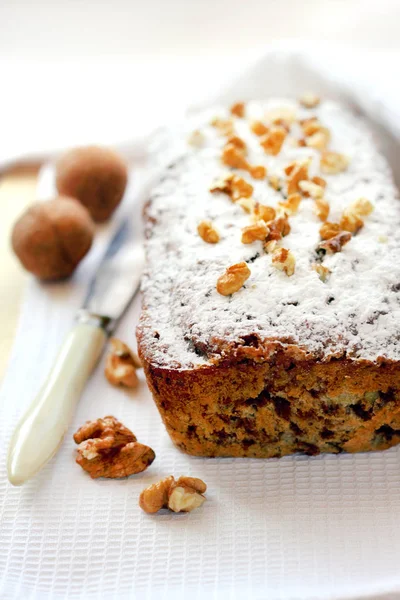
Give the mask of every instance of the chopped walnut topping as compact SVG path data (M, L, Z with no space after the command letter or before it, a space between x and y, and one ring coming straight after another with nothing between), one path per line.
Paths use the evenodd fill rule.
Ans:
M269 129L265 124L260 121L253 121L250 126L251 130L254 134L258 136L262 136L268 133Z
M326 188L327 183L326 180L318 176L315 176L310 180L314 183L324 188Z
M230 136L234 135L234 124L232 119L231 118L227 119L222 119L218 117L215 117L211 122L210 124L218 130L221 135L226 136Z
M299 182L299 189L307 195L315 199L320 198L322 198L324 194L324 188L310 181L304 180Z
M222 162L228 166L234 168L248 170L249 166L246 160L242 151L237 148L234 144L227 144L223 150L222 158Z
M294 169L290 173L288 177L288 195L301 191L299 185L300 181L308 180L308 172L309 160L299 163L297 163Z
M253 214L255 221L262 220L267 223L272 220L276 218L276 212L274 208L269 206L259 204L257 201L254 206Z
M232 136L228 138L227 143L228 144L232 144L237 148L242 151L245 152L247 148L245 142L238 136Z
M237 204L242 207L244 211L248 213L252 213L254 206L254 201L253 199L249 197L250 198L242 198L237 201Z
M210 188L210 192L214 193L217 192L221 192L227 194L232 199L233 203L241 198L247 198L251 197L254 189L252 185L248 183L245 179L233 174L227 174L223 179L216 181L212 187Z
M325 222L321 227L319 231L321 239L323 240L327 240L332 238L336 236L341 231L340 226L339 224L331 222Z
M300 124L302 128L303 132L306 137L308 137L314 134L320 130L321 126L321 125L317 117L314 117L300 121Z
M252 194L254 189L252 185L242 178L237 176L233 176L232 185L232 200L243 198L250 198Z
M326 221L329 215L330 209L329 203L323 198L318 198L316 199L315 200L314 207L314 211L317 217L322 221Z
M329 143L330 139L330 133L328 129L322 126L320 129L305 139L306 146L311 147L317 150L321 151L326 149Z
M276 240L277 242L290 233L291 228L288 220L286 216L281 216L268 223L269 233L266 241Z
M282 271L286 273L287 276L292 276L295 271L295 258L292 252L284 248L280 248L273 251L272 262L273 266Z
M282 127L288 132L290 131L291 125L289 122L281 118L282 119L275 119L273 123L273 125Z
M358 232L364 225L364 222L357 213L348 208L344 211L340 221L340 226L342 230L348 231L354 234Z
M265 178L267 171L264 166L251 166L246 160L243 151L233 144L229 142L224 148L222 156L222 162L227 165L233 168L247 170L253 178L257 179L261 179Z
M322 251L329 254L333 254L341 251L342 247L349 242L352 236L350 232L344 232L342 231L335 236L322 242L318 246L317 251Z
M366 216L370 214L373 210L373 206L370 201L364 198L361 198L351 204L343 213L340 223L342 229L346 231L350 231L352 234L356 233L363 227L364 223L363 219L361 219L361 216Z
M227 268L225 273L218 278L216 289L221 295L228 296L238 291L244 284L249 277L251 272L246 262L240 262Z
M195 130L189 135L188 140L188 144L194 147L199 147L203 146L205 140L205 136L204 135L201 131L197 130Z
M314 108L319 105L320 101L320 97L314 93L312 92L306 92L300 97L299 101L302 106L309 109Z
M350 208L353 211L359 215L364 216L368 216L374 210L374 206L373 205L368 199L364 198L360 198L353 203L352 204Z
M231 114L236 116L240 118L243 118L245 113L245 103L243 102L238 102L234 104L233 104L230 109Z
M296 112L292 109L288 107L280 107L271 109L267 112L265 116L268 121L274 124L284 121L290 125L296 120Z
M262 219L257 222L242 229L242 233L241 240L243 244L249 244L257 240L264 241L269 233L269 230L266 224Z
M347 169L349 162L348 158L342 154L335 152L328 151L324 151L322 154L320 164L321 172L329 174L336 174L344 171Z
M312 265L313 270L315 270L318 274L319 278L322 282L326 282L328 279L331 273L330 269L321 264L316 263Z
M297 213L300 204L302 199L302 197L299 193L295 193L288 196L287 200L279 203L279 207L283 208L285 211L292 215Z
M200 236L205 242L213 244L217 243L220 239L219 233L214 227L211 221L207 220L204 220L199 223L197 229Z
M251 176L255 179L263 179L266 177L267 171L266 167L265 167L261 165L258 165L254 166L250 166L249 168L249 172Z
M288 176L289 176L298 165L297 161L293 161L287 165L284 169L285 174Z
M263 148L267 154L273 155L277 155L280 151L287 134L287 132L285 128L281 126L273 126L266 135L265 135L260 139L260 143Z
M265 242L263 245L264 251L267 253L273 253L277 247L278 241L276 240L272 240Z
M281 182L278 176L274 175L272 175L268 177L268 182L271 187L275 190L278 191L280 191L282 186Z

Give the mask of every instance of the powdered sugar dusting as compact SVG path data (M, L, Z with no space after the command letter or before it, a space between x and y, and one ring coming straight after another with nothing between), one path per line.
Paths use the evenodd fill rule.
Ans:
M255 333L263 340L276 339L297 344L319 358L327 358L332 355L375 361L379 359L400 360L400 234L400 203L388 166L376 148L370 132L360 120L335 103L325 102L312 111L304 109L292 101L276 101L247 104L246 113L248 118L260 118L272 107L286 105L295 110L299 119L315 115L332 133L330 149L346 154L351 160L348 171L335 175L322 175L328 182L325 195L331 206L330 221L338 221L344 208L362 196L368 198L374 206L372 214L365 218L365 225L339 253L325 257L323 264L333 272L327 282L322 282L311 266L315 261L321 223L313 212L311 199L303 199L298 214L290 217L291 232L281 243L295 254L296 270L291 278L271 266L271 255L265 254L260 241L246 245L241 243L241 229L249 224L249 215L222 193L209 193L210 185L228 170L219 161L225 140L209 122L212 116L228 117L228 113L222 109L203 114L191 128L200 126L206 140L201 148L194 148L187 145L165 172L160 182L153 191L147 211L147 267L142 286L144 308L140 328L143 342L142 347L150 361L161 366L183 369L208 364L211 355L218 356L217 338L243 345L243 337ZM268 173L284 177L283 169L290 161L311 156L310 176L319 174L319 153L314 149L297 147L287 138L278 156L268 156L259 145L259 140L249 129L249 119L235 119L235 130L248 146L248 162L268 167ZM218 278L228 266L244 260L249 264L251 276L241 290L229 297L219 295L215 287ZM274 207L283 197L264 181L253 180L248 173L237 171L254 186L254 200ZM204 219L210 219L222 237L218 244L206 244L197 233L197 224ZM300 138L300 130L293 126L292 132ZM379 242L386 235L387 243Z

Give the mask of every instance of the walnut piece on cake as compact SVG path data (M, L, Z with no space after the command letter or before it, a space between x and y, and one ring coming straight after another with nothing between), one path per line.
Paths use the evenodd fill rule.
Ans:
M234 174L228 174L223 178L214 182L210 189L211 193L221 192L227 194L234 203L241 198L248 198L252 196L254 189L252 185L245 180L245 179Z
M341 231L337 235L326 240L322 242L318 245L317 251L329 254L334 254L341 251L344 245L348 243L352 236L350 232Z
M283 271L289 277L293 275L295 271L295 266L296 262L293 253L289 250L285 248L279 248L273 252L272 258L272 262L273 266L279 270Z
M299 183L308 179L308 173L309 161L307 160L302 162L296 163L290 171L287 181L287 191L288 195L290 195L301 191Z
M244 117L245 113L245 103L243 102L237 102L231 106L230 110L231 114L237 117L242 118Z
M257 240L264 241L269 233L269 230L266 224L262 219L257 222L242 229L242 233L241 240L243 244L249 244Z
M326 221L329 215L330 209L329 203L323 198L317 198L314 203L314 211L317 217L322 221Z
M260 140L260 144L264 149L266 153L274 156L280 153L280 151L287 135L287 131L284 127L280 126L272 126L269 130Z
M202 220L198 225L197 230L201 238L206 242L212 244L218 243L220 239L219 233L214 227L210 220Z
M250 269L245 262L240 262L227 268L225 273L219 277L216 288L219 294L226 296L230 295L238 291L242 287L249 277L251 273Z
M348 168L349 163L349 159L344 155L340 153L336 152L328 151L324 151L321 156L320 164L321 172L328 174L335 174L340 173L344 171Z
M305 92L300 96L299 101L302 106L309 109L314 108L320 104L320 97L316 94L312 92Z

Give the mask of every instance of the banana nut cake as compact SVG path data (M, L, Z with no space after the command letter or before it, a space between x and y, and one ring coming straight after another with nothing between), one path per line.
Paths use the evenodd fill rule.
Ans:
M153 190L145 211L147 265L143 281L143 308L137 335L147 380L169 434L176 445L189 454L204 456L276 457L292 453L353 452L385 449L400 442L400 203L390 170L364 122L337 104L306 93L299 101L281 100L243 103L202 115L199 126Z

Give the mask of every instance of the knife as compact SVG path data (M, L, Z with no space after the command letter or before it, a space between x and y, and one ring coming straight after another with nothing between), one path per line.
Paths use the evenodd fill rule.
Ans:
M19 422L12 437L8 454L7 468L9 481L14 485L21 485L36 474L56 453L62 442L85 384L104 348L106 340L113 332L138 291L144 262L142 242L133 233L134 224L141 221L132 212L130 217L123 220L112 239L89 286L83 308L78 312L74 326L66 337L47 379Z

